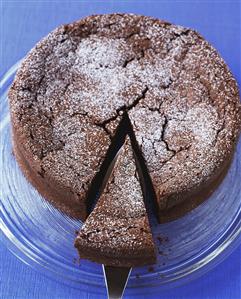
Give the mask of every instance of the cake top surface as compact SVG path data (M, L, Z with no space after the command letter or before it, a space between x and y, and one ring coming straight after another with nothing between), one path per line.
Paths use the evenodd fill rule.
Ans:
M25 146L27 150L33 153L35 160L40 160L43 172L49 173L62 183L70 187L73 182L77 192L88 189L89 183L99 168L116 128L122 110L128 110L137 139L142 149L150 173L159 196L175 191L192 188L213 175L218 167L232 152L239 133L241 120L241 111L237 84L224 62L215 49L197 33L193 30L148 17L126 14L113 14L92 16L71 24L59 27L37 44L24 60L9 94L11 106L12 120L20 136L28 137Z
M79 243L83 242L94 248L98 247L102 248L104 243L104 252L108 252L108 248L116 249L117 253L120 249L128 252L128 250L143 249L147 246L153 248L152 236L147 215L143 197L142 190L132 149L128 135L117 157L111 173L102 193L93 211L87 219L79 233L77 239Z

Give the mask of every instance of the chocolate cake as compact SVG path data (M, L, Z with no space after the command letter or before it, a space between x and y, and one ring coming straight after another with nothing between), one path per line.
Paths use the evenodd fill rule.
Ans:
M155 248L143 198L142 190L136 165L129 137L127 137L114 165L113 170L105 187L94 209L87 219L79 233L75 241L75 246L78 250L81 258L85 258L100 263L111 266L117 266L128 267L145 265L154 263L156 258Z
M77 22L59 27L38 43L25 58L17 74L9 93L13 136L14 153L23 172L41 194L63 211L83 220L87 217L88 191L97 173L101 173L107 150L110 146L123 111L127 111L132 125L133 134L153 185L160 221L167 221L176 218L194 207L209 196L225 175L233 155L240 131L241 111L237 84L225 63L214 48L197 33L193 30L148 17L129 14L113 14L91 16Z

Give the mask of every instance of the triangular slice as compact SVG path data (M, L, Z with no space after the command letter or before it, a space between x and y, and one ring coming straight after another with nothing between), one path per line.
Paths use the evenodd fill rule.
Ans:
M130 138L127 136L114 165L112 172L106 185L94 209L84 224L75 241L75 246L78 250L81 258L87 259L110 266L120 266L125 267L140 266L154 263L156 259L155 247L143 198L142 190L135 159L134 154L132 150Z

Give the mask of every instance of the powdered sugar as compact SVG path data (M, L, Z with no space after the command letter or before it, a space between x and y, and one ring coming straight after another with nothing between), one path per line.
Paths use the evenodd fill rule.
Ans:
M221 124L222 122L218 119L218 115L216 110L214 107L205 105L206 104L202 103L196 106L195 106L189 110L186 116L186 119L183 126L184 128L188 128L192 133L197 145L200 149L200 151L207 147L213 146L215 141L218 129L221 128Z
M128 52L130 49L126 43L125 39L121 38L120 39L116 39L104 37L99 37L93 34L92 36L82 40L78 46L76 52L77 58L76 62L76 66L80 68L85 65L88 65L88 68L93 70L96 68L115 68L124 64L125 60L135 53ZM101 70L104 72L104 69Z
M83 77L88 83L88 87L75 89L75 84L68 89L68 97L72 102L71 106L79 106L90 115L102 122L109 118L113 117L118 109L122 107L131 105L136 98L141 95L142 91L147 87L154 90L157 86L160 95L160 86L168 86L173 79L172 72L172 67L174 63L174 59L167 58L163 60L153 57L151 65L148 59L143 57L141 61L135 59L136 56L131 47L124 39L115 39L98 37L94 35L89 38L82 40L76 51L77 57L72 68L73 75L76 81Z

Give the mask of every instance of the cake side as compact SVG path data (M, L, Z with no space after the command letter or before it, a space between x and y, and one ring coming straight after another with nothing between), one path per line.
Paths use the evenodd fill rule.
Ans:
M71 217L84 220L88 216L87 205L85 201L79 199L85 197L85 194L82 195L74 193L70 187L66 187L62 185L51 177L49 178L43 175L41 171L41 164L34 167L30 162L32 158L24 149L14 135L13 142L13 153L24 175L27 179L38 191L38 192L58 209ZM40 171L37 170L40 169Z
M154 263L156 257L154 244L143 197L142 190L129 137L127 137L123 146L119 153L111 174L103 192L97 202L96 206L83 225L75 241L75 245L81 258L87 258L93 261L107 265L128 267L144 265Z

